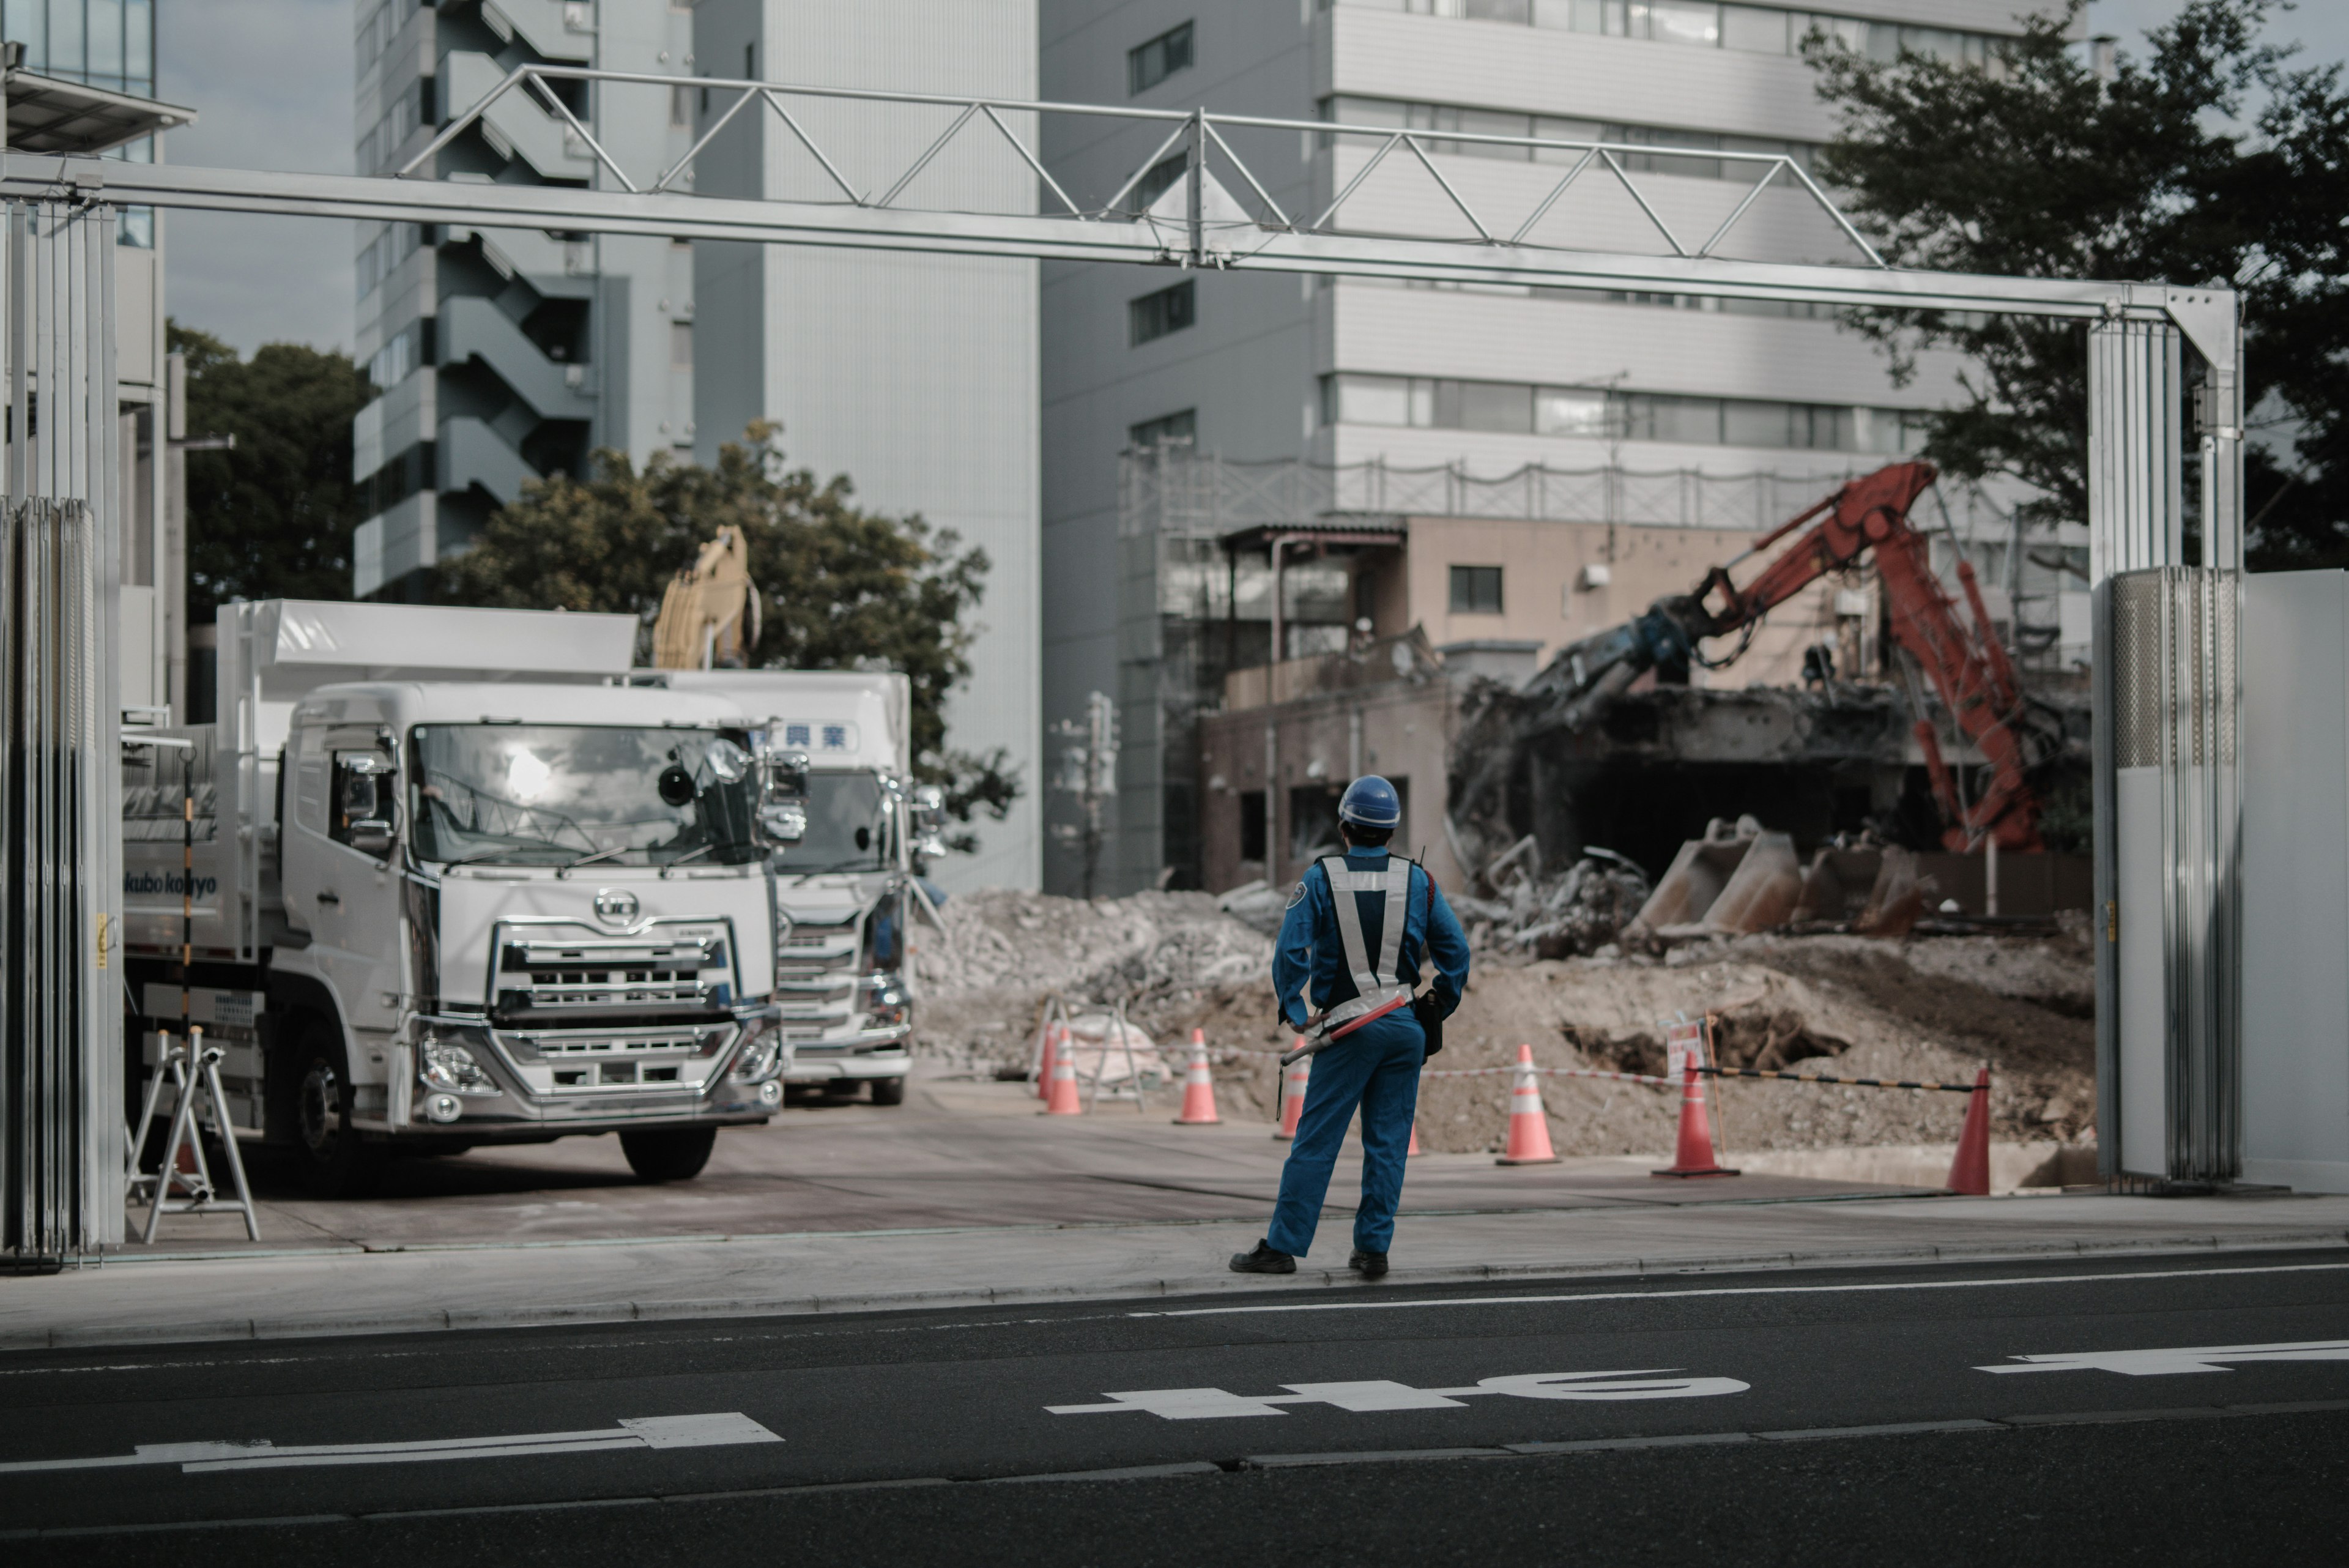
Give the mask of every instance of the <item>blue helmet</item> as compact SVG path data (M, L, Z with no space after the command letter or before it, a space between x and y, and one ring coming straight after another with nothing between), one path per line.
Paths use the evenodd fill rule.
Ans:
M1390 782L1379 775L1364 775L1352 783L1344 793L1338 808L1340 821L1374 828L1394 828L1401 823L1402 808L1398 793Z

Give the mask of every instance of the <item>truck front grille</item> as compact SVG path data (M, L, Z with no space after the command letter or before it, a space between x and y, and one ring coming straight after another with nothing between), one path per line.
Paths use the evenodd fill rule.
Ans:
M628 938L592 937L575 928L548 931L506 926L496 939L491 989L492 1014L502 1023L527 1021L575 1027L592 1018L654 1018L723 1012L732 1001L732 972L727 936L705 929L689 935L657 932Z

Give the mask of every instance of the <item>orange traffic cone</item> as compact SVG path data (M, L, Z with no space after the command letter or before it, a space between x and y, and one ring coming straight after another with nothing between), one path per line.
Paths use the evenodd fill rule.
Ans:
M1550 1140L1529 1044L1520 1044L1517 1075L1512 1092L1506 1152L1496 1159L1496 1165L1512 1165L1557 1162Z
M1989 1070L1986 1066L1979 1070L1976 1084L1969 1096L1967 1114L1946 1185L1951 1191L1963 1195L1988 1196L1990 1192Z
M1294 1140L1309 1086L1311 1057L1306 1056L1298 1059L1287 1071L1281 1096L1281 1115L1279 1127L1273 1137L1279 1141ZM1299 1035L1296 1043L1301 1046L1303 1039Z
M1192 1052L1186 1074L1183 1106L1174 1124L1179 1126L1215 1125L1219 1123L1203 1029L1195 1027L1192 1037Z
M1045 1024L1042 1033L1036 1085L1036 1095L1038 1098L1049 1101L1054 1069L1059 1032L1061 1026L1056 1022Z
M1407 1158L1420 1155L1422 1151L1416 1129L1415 1117L1412 1127L1410 1141L1407 1150Z
M1683 1073L1683 1091L1675 1158L1672 1167L1651 1172L1659 1177L1696 1177L1733 1176L1740 1173L1734 1169L1720 1167L1715 1160L1701 1075L1692 1064Z
M1063 1048L1055 1057L1045 1115L1081 1115L1082 1108L1078 1091L1073 1052Z

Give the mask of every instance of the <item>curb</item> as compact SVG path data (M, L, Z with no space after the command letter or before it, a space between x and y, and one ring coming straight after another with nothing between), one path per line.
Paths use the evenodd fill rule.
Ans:
M237 1317L140 1324L0 1330L0 1354L39 1350L432 1333L773 1316L800 1316L1200 1296L1265 1289L1254 1277L1224 1281L1210 1276L1013 1289L985 1288L826 1295L612 1302L478 1309L431 1309L388 1314L270 1318ZM1473 1265L1396 1270L1379 1286L1366 1286L1348 1271L1308 1270L1292 1276L1296 1284L1369 1290L1402 1285L1897 1265L1924 1262L1988 1262L2338 1248L2349 1243L2349 1231L2294 1230L2142 1239L1770 1251L1689 1258L1623 1258L1560 1264Z

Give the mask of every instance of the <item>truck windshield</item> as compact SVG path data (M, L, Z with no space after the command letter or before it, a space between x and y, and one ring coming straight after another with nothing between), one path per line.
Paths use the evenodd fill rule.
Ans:
M413 729L410 804L414 853L426 861L558 865L595 855L602 864L740 863L763 853L751 839L756 783L747 736L740 732L568 725L455 724Z
M802 839L785 847L779 868L786 874L880 871L890 868L893 846L890 837L891 813L879 779L872 774L816 772L808 778L808 829Z

